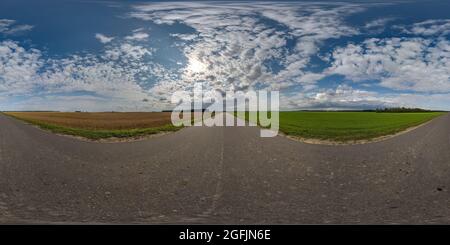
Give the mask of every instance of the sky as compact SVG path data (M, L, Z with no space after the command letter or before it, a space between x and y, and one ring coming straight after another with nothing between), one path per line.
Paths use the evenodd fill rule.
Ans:
M443 110L450 110L450 1L293 1L283 2L253 1L239 2L231 1L169 2L147 1L33 0L0 0L0 110L119 111L156 111L175 107L170 100L174 91L191 91L195 83L201 83L205 89L227 93L254 90L280 91L280 106L282 110L317 109L329 110L366 109L401 106Z

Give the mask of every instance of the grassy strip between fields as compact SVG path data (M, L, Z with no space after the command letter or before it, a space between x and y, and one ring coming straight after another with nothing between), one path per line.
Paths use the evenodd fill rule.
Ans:
M280 112L279 117L279 130L287 135L302 138L341 142L349 141L368 140L375 138L398 133L407 129L424 123L446 113L438 112L410 113L387 113L365 112ZM249 115L247 111L246 121Z
M136 137L155 134L163 132L168 132L177 131L183 127L177 127L170 124L164 126L147 128L126 129L116 130L103 130L85 129L68 127L46 123L41 121L28 119L17 117L7 113L4 114L25 122L33 124L43 129L48 130L54 133L71 135L74 136L78 136L90 139L95 140L110 138L127 138Z

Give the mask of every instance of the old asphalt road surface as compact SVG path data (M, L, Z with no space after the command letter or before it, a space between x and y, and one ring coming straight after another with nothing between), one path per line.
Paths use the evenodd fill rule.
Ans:
M330 146L305 144L282 137L260 138L258 127L190 127L174 133L142 141L126 143L104 143L86 142L46 132L0 114L0 223L237 223L287 223L291 224L326 223L450 223L450 115L446 114L413 131L381 142L348 146Z

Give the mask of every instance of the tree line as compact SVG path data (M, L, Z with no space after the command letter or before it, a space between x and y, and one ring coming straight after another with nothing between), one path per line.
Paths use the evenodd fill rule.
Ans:
M390 108L377 108L375 111L380 113L387 112L397 113L402 112L409 112L407 113L416 112L430 112L432 111L420 108L415 108L397 107L394 107Z

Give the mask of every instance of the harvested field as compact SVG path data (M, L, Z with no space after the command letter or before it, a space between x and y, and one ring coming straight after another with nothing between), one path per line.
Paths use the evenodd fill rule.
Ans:
M163 126L171 123L171 112L100 112L96 113L86 112L8 112L7 114L21 119L30 120L67 127L86 129L104 130L127 129L147 128Z
M110 138L126 138L137 137L164 132L176 131L181 128L172 125L170 120L171 112L165 112L100 112L96 113L80 112L7 112L5 114L24 121L38 126L43 129L51 131L55 133L77 136L95 140Z

